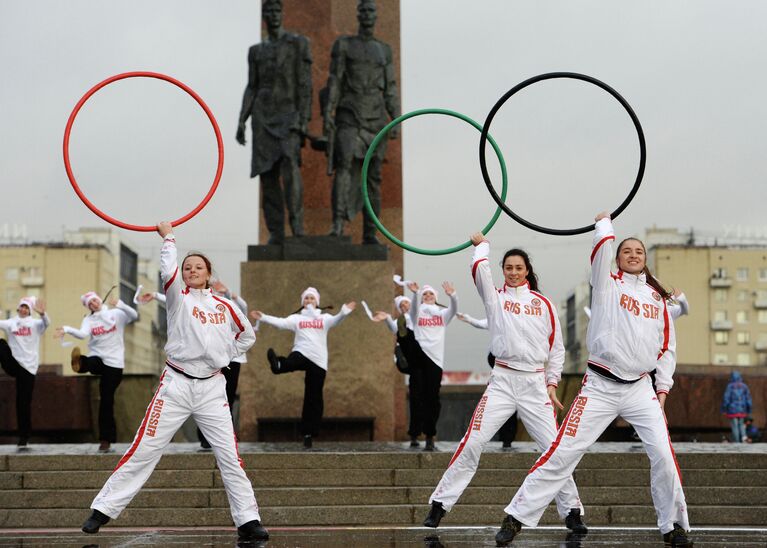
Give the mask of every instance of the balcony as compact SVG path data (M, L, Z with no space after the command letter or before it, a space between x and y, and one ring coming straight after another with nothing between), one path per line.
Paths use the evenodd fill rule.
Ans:
M767 298L757 298L754 302L754 308L757 309L767 309Z
M42 287L44 284L44 279L42 275L22 275L19 280L21 285L25 287Z
M727 288L731 287L733 282L731 278L711 277L710 280L710 288Z
M759 340L754 343L755 350L758 352L767 352L767 340Z
M733 322L730 320L711 320L711 329L715 331L728 331L733 329Z

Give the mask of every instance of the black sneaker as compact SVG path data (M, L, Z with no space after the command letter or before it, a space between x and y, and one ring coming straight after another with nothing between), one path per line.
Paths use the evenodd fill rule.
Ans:
M308 449L312 448L313 443L311 435L305 435L303 439L303 444L304 448Z
M423 451L427 451L432 452L435 450L435 446L433 437L427 437L425 443L425 445Z
M207 439L203 437L200 441L200 451L204 451L205 452L213 450L210 444L207 440Z
M93 534L97 533L102 525L104 525L110 521L109 517L99 511L94 509L90 517L86 520L82 526L82 531L86 533Z
M568 529L573 533L580 535L584 535L588 533L588 530L581 517L581 510L577 508L572 508L565 519L565 524Z
M512 445L512 442L510 441L503 441L502 444L502 449L506 450L510 450Z
M20 448L26 448L28 445L28 437L24 436L21 436L18 441L17 443L17 447Z
M252 520L242 525L237 528L238 534L238 539L241 541L247 541L268 540L269 536L268 532L261 524L259 520Z
M693 542L688 538L687 533L678 523L674 523L674 529L671 531L663 535L664 545L673 547L680 546L693 546Z
M429 512L426 518L422 524L426 527L437 528L441 520L444 516L446 512L443 507L442 503L437 501L433 501Z
M420 446L420 444L417 438L418 437L411 437L410 443L410 447L413 448L421 447Z
M271 371L275 374L280 374L280 366L279 359L273 349L269 348L267 351L267 358L270 365Z
M505 546L509 544L522 529L522 524L510 515L506 515L503 521L500 529L495 538L497 546Z

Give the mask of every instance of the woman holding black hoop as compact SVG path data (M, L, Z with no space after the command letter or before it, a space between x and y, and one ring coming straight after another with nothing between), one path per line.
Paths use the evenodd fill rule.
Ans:
M679 469L671 443L664 412L665 399L673 384L672 378L676 364L674 327L669 310L670 293L655 279L647 268L645 245L636 238L625 239L618 246L615 257L618 273L611 272L614 233L610 215L604 212L597 215L591 257L592 304L587 336L589 355L587 370L580 393L576 397L553 443L538 460L505 510L506 516L496 537L497 545L507 545L526 526L536 526L549 502L570 477L582 456L616 417L621 417L634 427L647 451L651 467L651 490L659 528L666 546L688 546L693 543L688 539L689 523ZM655 389L649 376L656 369Z
M555 393L561 376L565 352L556 310L550 301L538 291L538 280L527 253L519 249L507 250L501 263L504 279L503 288L499 290L494 285L488 260L490 247L482 232L471 236L474 247L471 273L486 311L491 340L490 351L495 358L495 366L486 390L478 403L465 434L440 481L430 498L431 509L423 525L436 528L444 514L452 509L475 474L483 448L499 429L516 411L531 436L542 451L556 438L556 408L563 408ZM568 528L575 533L585 534L587 529L582 520L583 509L575 483L570 475L556 491L557 510Z

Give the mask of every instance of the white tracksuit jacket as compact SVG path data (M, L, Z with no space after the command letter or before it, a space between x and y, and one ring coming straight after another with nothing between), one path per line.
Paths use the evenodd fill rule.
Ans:
M110 309L104 304L99 311L90 314L84 318L79 329L68 326L63 327L65 333L80 339L90 338L88 344L88 354L101 358L106 366L115 368L124 369L124 328L138 318L138 312L120 300L115 308Z
M557 386L561 376L565 353L556 307L540 293L530 290L528 283L517 287L510 287L505 284L501 291L494 286L488 260L489 244L486 240L475 247L472 263L472 275L487 312L487 320L491 338L490 351L496 358L496 364L520 371L538 372L546 370L546 384Z
M43 314L40 319L35 319L30 316L22 318L18 316L5 320L0 320L0 329L6 332L9 347L13 356L20 365L33 375L37 373L39 366L39 342L42 335L50 324L50 320L47 314Z
M614 255L613 242L615 238L611 219L602 219L597 223L591 257L592 315L588 325L587 336L588 360L590 365L605 369L621 379L631 381L656 370L655 386L658 392L668 393L673 384L672 376L675 369L675 332L666 301L647 283L644 274L632 275L619 271L615 275L610 269Z
M211 289L193 289L184 286L177 262L177 251L173 235L169 234L164 241L161 253L161 271L166 299L168 326L168 339L165 347L168 363L194 377L204 378L213 375L226 366L235 358L246 352L255 342L256 338L252 326L237 305L227 299L214 295Z
M344 304L340 312L335 315L324 313L314 307L304 308L299 313L283 318L263 314L261 321L278 328L293 331L295 335L292 351L298 352L318 366L327 371L328 365L327 332L337 325L353 311Z
M229 294L223 295L214 293L215 296L223 297L235 303L243 314L247 318L248 309L247 302L239 296L235 296L233 300ZM247 363L247 353L243 353L231 360L236 363L242 364ZM164 293L154 292L153 295L157 301L165 304L167 300Z
M444 309L434 304L425 304L421 303L422 289L412 295L410 313L415 338L424 353L440 368L444 368L444 351L446 327L454 317L458 308L457 292L449 296L449 305Z

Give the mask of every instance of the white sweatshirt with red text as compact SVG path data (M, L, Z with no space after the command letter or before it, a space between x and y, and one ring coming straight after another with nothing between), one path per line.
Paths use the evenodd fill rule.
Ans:
M590 364L603 368L623 380L633 381L656 369L655 383L657 392L667 393L671 389L676 362L675 351L676 347L674 327L666 300L652 287L648 285L644 274L634 275L619 271L615 274L610 271L614 253L614 233L611 220L606 218L597 222L591 256L591 279L592 293L591 316L587 332L587 344Z
M308 359L318 366L327 371L328 363L327 332L338 324L353 311L344 304L340 312L335 315L324 313L312 306L303 308L300 312L284 318L263 314L260 321L281 329L293 331L295 335L292 351L299 352Z
M12 354L16 361L30 373L35 375L39 367L39 342L42 335L50 324L49 317L44 313L40 319L35 319L30 316L22 317L18 316L4 320L0 320L0 329L6 332L8 343Z
M458 298L455 292L449 296L449 303L447 308L442 308L435 304L425 304L421 303L422 293L422 289L415 292L411 302L410 316L413 323L414 335L422 350L437 366L444 369L444 351L446 327L455 315L458 308Z
M233 359L249 350L255 342L256 336L250 323L237 305L227 299L214 295L211 289L192 289L184 284L177 260L177 250L173 233L165 237L161 251L161 273L166 298L168 339L165 347L168 363L194 377L204 378L215 374L228 365Z
M124 330L126 326L138 318L137 311L120 300L114 309L103 304L99 311L90 314L84 318L80 328L76 329L69 326L63 326L64 332L77 338L84 339L89 337L88 348L89 355L100 357L105 365L115 368L124 369Z
M489 242L485 240L474 248L471 270L476 287L485 307L490 335L490 351L496 358L496 365L521 371L536 372L545 371L547 385L557 386L560 380L565 356L565 351L557 311L552 302L541 293L531 290L527 281L522 286L512 287L504 284L503 289L497 289L494 284L488 259L490 247Z

